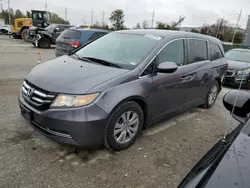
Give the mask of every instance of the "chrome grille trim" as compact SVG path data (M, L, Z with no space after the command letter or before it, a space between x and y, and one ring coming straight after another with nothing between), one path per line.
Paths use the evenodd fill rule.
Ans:
M37 108L45 109L49 108L49 106L53 101L56 96L56 95L50 93L44 90L37 87L36 86L25 81L24 80L22 88L22 93L26 101L30 103L33 106Z
M34 97L30 98L37 102L41 103L45 102L44 101L38 98Z

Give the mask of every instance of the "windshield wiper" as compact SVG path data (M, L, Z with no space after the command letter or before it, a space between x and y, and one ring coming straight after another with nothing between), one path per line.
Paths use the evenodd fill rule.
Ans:
M96 58L90 57L80 57L86 59L87 59L93 62L99 63L103 65L109 66L113 67L120 68L122 67L120 66L115 63L108 61Z
M80 60L88 62L93 62L93 61L87 58L81 57L80 58L77 54L73 53L75 54L70 55L79 60Z

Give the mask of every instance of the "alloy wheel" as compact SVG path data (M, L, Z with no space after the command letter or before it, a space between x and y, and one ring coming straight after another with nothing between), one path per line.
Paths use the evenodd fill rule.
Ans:
M218 91L217 85L213 85L213 87L212 87L208 97L208 103L211 105L214 103L217 97Z
M119 143L123 144L128 142L133 139L133 138L136 134L138 130L139 124L139 117L137 113L133 111L128 111L124 113L118 118L118 119L115 125L114 132L114 136L116 141Z

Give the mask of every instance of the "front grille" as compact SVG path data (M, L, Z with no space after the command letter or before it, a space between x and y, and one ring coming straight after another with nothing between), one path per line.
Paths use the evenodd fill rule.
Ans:
M40 110L44 110L48 109L50 105L53 101L57 94L51 93L40 88L34 85L27 81L24 81L23 83L22 90L22 94L25 101L35 108Z
M232 77L236 74L236 70L227 70L226 75L226 77Z

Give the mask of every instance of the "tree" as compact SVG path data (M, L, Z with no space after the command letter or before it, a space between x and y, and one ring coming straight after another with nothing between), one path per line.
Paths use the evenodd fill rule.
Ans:
M124 23L125 22L124 19L124 15L123 10L119 9L116 10L111 13L111 15L109 19L111 22L115 30L120 30L125 28Z
M145 29L149 28L149 24L147 20L144 20L142 23L142 28Z
M169 30L173 30L173 28L171 28L171 26L169 24L161 22L157 22L156 25L156 29L160 29Z
M69 24L69 21L66 21L62 18L56 14L54 13L50 13L51 22L53 23L60 24Z
M26 16L19 10L21 9L17 9L15 12L14 17L15 19L20 18L25 18Z
M136 29L140 29L141 27L139 21L134 28Z
M191 32L195 33L199 33L200 32L196 29L192 28L191 31Z
M9 14L8 10L3 10L0 14L0 18L4 19L6 25L7 24L11 25L13 23L14 17L14 13L13 9L10 9L10 13L11 23L9 23Z
M26 16L27 18L31 18L31 12L30 11L26 11Z
M241 32L239 31L237 32L236 32L234 40L234 43L238 44L242 44L241 43L243 39L243 35L245 35Z

